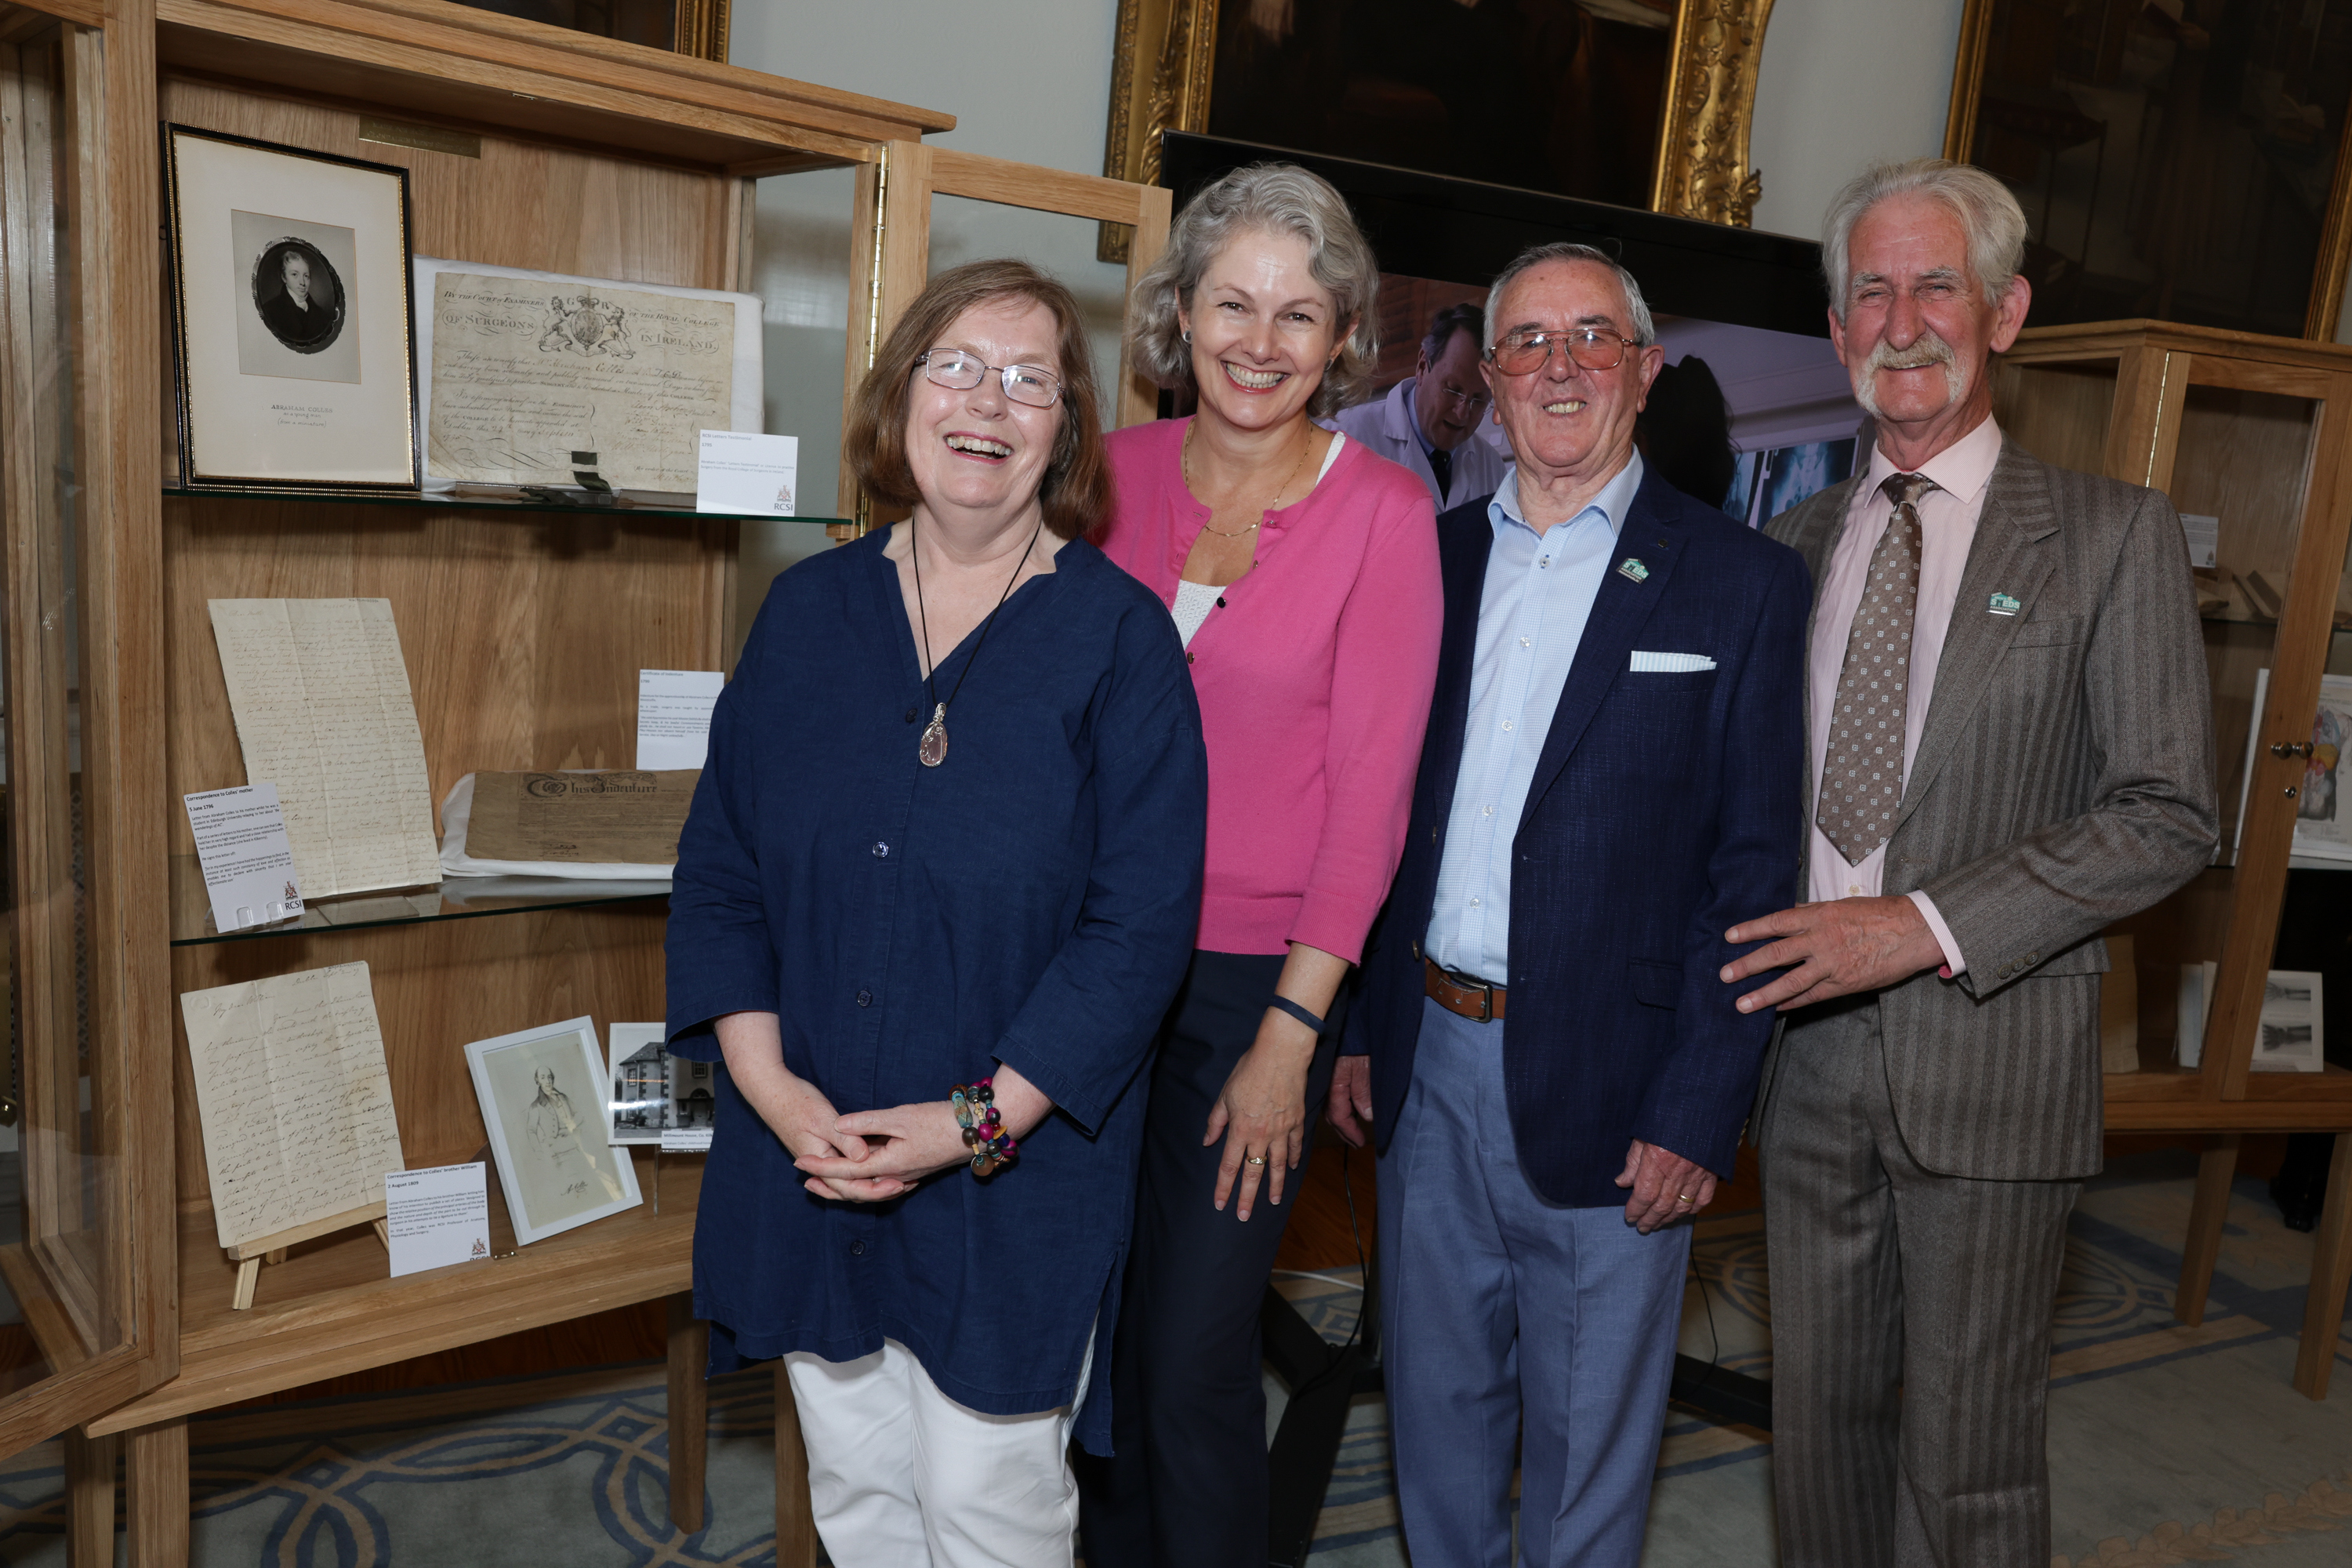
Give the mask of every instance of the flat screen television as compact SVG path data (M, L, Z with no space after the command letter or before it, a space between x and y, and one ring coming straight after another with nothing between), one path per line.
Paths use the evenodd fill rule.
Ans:
M1491 279L1528 246L1564 239L1589 244L1619 259L1640 280L1669 363L1703 359L1725 395L1737 462L1727 493L1706 499L1755 525L1852 473L1864 416L1830 345L1819 247L1812 242L1558 195L1204 135L1170 132L1162 147L1161 177L1180 209L1195 191L1234 169L1262 162L1293 163L1325 177L1345 196L1381 263L1380 395L1412 372L1419 342L1436 310L1462 302L1482 302ZM1483 433L1500 444L1500 432L1489 422Z

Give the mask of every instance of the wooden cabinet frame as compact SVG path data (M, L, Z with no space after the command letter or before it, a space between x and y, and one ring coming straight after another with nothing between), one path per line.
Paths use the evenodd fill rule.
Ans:
M1167 189L1092 175L1076 174L910 141L888 142L877 162L858 170L853 227L852 279L869 280L865 294L855 296L845 366L845 393L853 392L872 364L879 344L927 281L931 198L946 195L1128 226L1134 231L1125 255L1128 294L1164 249L1170 230L1172 195ZM1111 428L1154 419L1159 389L1133 367L1130 350L1124 344ZM838 479L840 516L856 523L833 526L838 535L850 538L882 521L845 463Z
M2288 787L2300 781L2302 760L2272 753L2271 743L2308 741L2352 533L2352 349L2218 330L2139 321L2028 330L1997 367L1996 403L2006 431L2042 458L2177 492L2181 437L2193 389L2210 388L2306 400L2317 405L2294 525L2295 542L2270 658L2271 673L2233 863L2206 871L2173 898L2117 928L2135 935L2142 957L2141 1016L2160 1006L2168 1016L2173 958L2186 943L2219 953L2200 1068L2190 1071L2144 1058L2140 1071L2105 1076L2107 1129L2206 1134L2174 1310L2185 1324L2200 1323L2219 1248L2240 1141L2244 1132L2352 1131L2352 1073L2331 1066L2323 1074L2252 1073L2263 989L2276 937L2296 814ZM2315 1399L2326 1396L2352 1268L2352 1137L2338 1140L2308 1300L2294 1386ZM2216 725L2221 777L2231 779L2245 731ZM2024 374L2035 368L2084 370L2084 376L2033 386ZM2238 795L2225 781L2221 804L2226 851ZM2100 404L2111 366L2112 401Z
M131 1563L152 1568L187 1559L188 1416L234 1401L627 1303L669 1297L676 1419L692 1425L706 1331L684 1313L698 1166L644 1171L645 1207L479 1264L392 1280L370 1232L318 1238L265 1273L252 1310L231 1311L232 1272L215 1242L177 992L362 957L371 963L409 1163L474 1159L482 1139L461 1047L516 1024L570 1015L659 1017L664 910L654 901L173 946L168 864L191 847L176 795L244 776L205 612L208 597L365 595L393 599L437 798L473 768L626 765L636 667L719 668L732 650L736 522L689 516L467 511L461 505L363 506L347 499L166 493L157 122L167 119L408 166L419 252L653 282L741 289L750 279L754 178L813 168L856 168L852 367L925 280L929 199L934 190L1136 225L1143 267L1166 236L1168 193L925 146L951 116L429 0L51 0L39 14L0 5L0 43L58 17L79 26L66 98L78 151L60 206L72 222L79 616L92 1038L111 1083L95 1121L122 1163L114 1303L127 1342L0 1402L0 1452L65 1429L74 1560L110 1558L115 1462L127 1459ZM39 447L24 429L0 428L10 682L56 668L61 563L9 489L37 471ZM34 329L0 279L0 407L19 419L40 390L25 374ZM813 1554L796 1444L780 1440L780 1563ZM681 1522L699 1510L699 1441L683 1426L675 1440ZM11 721L60 736L29 686L9 692ZM57 813L24 777L7 807L39 826ZM54 952L59 934L25 917L18 939ZM1150 395L1128 384L1121 417L1149 417ZM57 1013L58 996L27 992L28 1014ZM27 223L37 211L14 199L0 221Z

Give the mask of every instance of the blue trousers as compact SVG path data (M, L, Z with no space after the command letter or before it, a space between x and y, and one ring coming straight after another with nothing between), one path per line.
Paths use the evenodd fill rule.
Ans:
M1386 1384L1403 1535L1413 1560L1454 1568L1510 1568L1514 1450L1521 1474L1520 1560L1531 1568L1632 1568L1638 1563L1662 1433L1690 1240L1687 1223L1641 1236L1616 1207L1580 1208L1553 1205L1533 1190L1516 1161L1503 1077L1503 1023L1474 1023L1426 1001L1412 1085L1379 1169L1379 1214Z

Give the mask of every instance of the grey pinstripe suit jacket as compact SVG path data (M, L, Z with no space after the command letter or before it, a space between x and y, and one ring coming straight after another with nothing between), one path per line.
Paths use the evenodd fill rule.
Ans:
M1992 1179L2072 1179L2099 1169L2102 1107L2097 976L2108 967L2101 929L2166 897L2210 862L2217 825L2207 667L2182 531L2174 507L2160 492L2045 465L2004 439L1958 593L1927 715L1887 850L1884 892L1928 891L1969 965L1957 981L1927 971L1878 994L1882 1036L1895 1116L1915 1159L1938 1173ZM1843 530L1858 476L1773 519L1768 533L1801 552L1818 585ZM1781 1031L1762 1079L1769 1097L1780 1050L1802 1047L1802 1027ZM1995 595L2021 602L2014 615L1990 613Z

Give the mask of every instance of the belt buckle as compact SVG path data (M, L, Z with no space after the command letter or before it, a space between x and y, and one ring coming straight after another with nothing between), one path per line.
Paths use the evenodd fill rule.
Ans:
M1464 976L1441 966L1440 972L1458 991L1476 993L1479 1009L1473 1022L1493 1022L1493 1007L1494 987L1491 984Z

